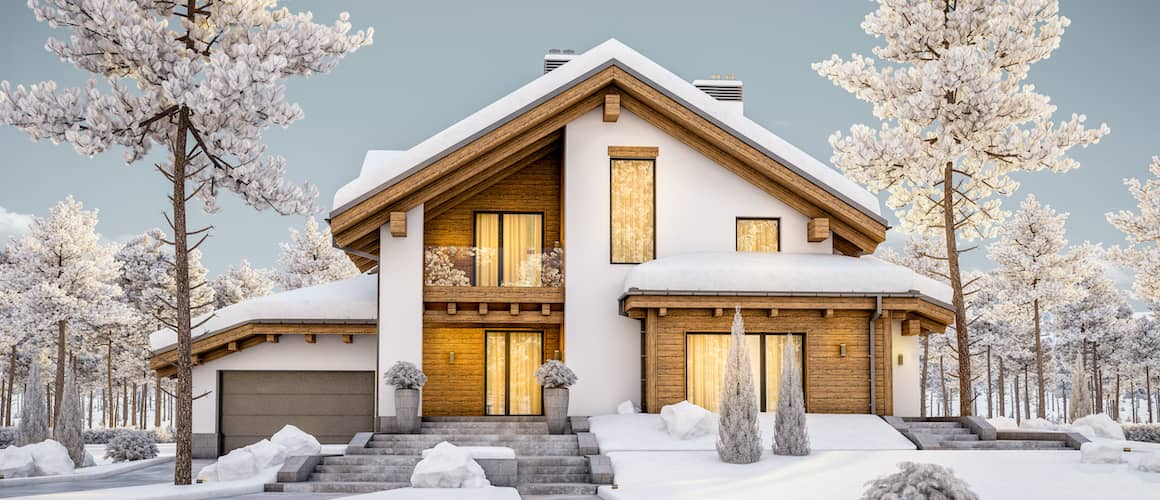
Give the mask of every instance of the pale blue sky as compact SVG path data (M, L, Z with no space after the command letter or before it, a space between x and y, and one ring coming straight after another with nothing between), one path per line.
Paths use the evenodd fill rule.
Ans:
M288 94L304 108L306 118L287 129L267 133L270 150L288 157L290 180L315 182L320 191L319 205L328 210L334 190L356 176L367 149L405 149L540 75L542 55L550 48L587 49L610 37L617 38L688 80L729 72L745 81L746 115L823 161L832 155L826 137L857 122L874 123L869 107L815 74L808 65L832 54L868 53L875 41L857 26L874 5L863 0L703 1L602 1L567 2L532 0L492 2L332 0L310 2L299 0L283 3L294 10L314 9L317 21L331 22L341 10L349 11L356 28L376 27L375 44L350 57L331 75L290 81ZM1062 12L1073 21L1054 57L1034 67L1030 80L1059 106L1059 117L1085 112L1092 123L1107 122L1114 132L1098 145L1074 153L1084 166L1064 175L1024 175L1022 191L1007 206L1013 206L1029 192L1070 215L1068 239L1120 243L1123 238L1104 220L1104 212L1134 206L1121 181L1125 176L1146 176L1149 157L1160 152L1156 123L1160 108L1158 49L1160 45L1160 3L1144 0L1062 1ZM76 155L70 147L33 142L15 129L1 128L0 137L0 240L7 220L20 219L5 213L41 214L69 193L101 212L100 232L114 240L164 224L166 184L148 164L123 165L119 152L90 159ZM302 218L255 212L226 194L221 214L195 217L217 227L205 247L205 261L215 275L246 257L256 266L272 266L289 227L302 225ZM0 7L0 79L20 84L52 79L63 85L81 85L88 77L43 50L46 38L68 34L36 22L23 2L5 1ZM968 257L969 266L986 265L982 251Z

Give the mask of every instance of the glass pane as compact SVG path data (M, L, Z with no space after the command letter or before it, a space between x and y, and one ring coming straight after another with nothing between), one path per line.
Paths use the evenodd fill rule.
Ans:
M778 252L778 219L738 219L736 223L737 243L737 251L744 252Z
M767 335L766 340L766 411L776 411L785 350L787 344L791 344L796 354L796 368L799 375L799 379L804 385L804 377L802 377L802 335Z
M503 273L503 286L541 287L542 249L542 214L503 214L503 247L502 251Z
M510 366L509 379L509 415L539 415L541 411L541 389L535 377L535 371L540 366L542 357L542 335L538 332L509 332L510 352L508 362Z
M686 397L691 402L714 412L718 412L727 363L731 336L726 334L687 334L686 371L687 388ZM754 394L755 398L760 382L760 335L747 335L746 340L755 390Z
M612 160L611 179L611 219L612 263L638 263L645 262L654 258L654 160Z
M504 415L506 411L506 376L507 372L506 355L507 347L506 336L504 332L486 332L486 381L485 414L490 415Z
M475 240L476 253L475 258L475 286L499 286L499 229L500 219L499 214L491 213L477 213L476 217Z

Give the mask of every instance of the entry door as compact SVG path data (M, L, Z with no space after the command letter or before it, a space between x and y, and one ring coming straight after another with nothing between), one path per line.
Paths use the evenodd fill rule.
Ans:
M487 331L486 336L486 365L485 376L486 380L485 415L542 415L541 401L542 391L535 377L535 370L542 364L543 342L543 332L513 331Z

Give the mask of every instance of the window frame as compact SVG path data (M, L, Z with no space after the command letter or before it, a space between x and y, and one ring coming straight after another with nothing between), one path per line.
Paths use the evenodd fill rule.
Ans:
M777 248L776 252L769 252L747 251L747 253L782 253L781 226L781 217L764 217L742 216L737 216L735 220L734 230L735 252L741 252L739 245L739 226L742 221L775 221L777 226L777 232L776 236Z
M609 236L609 263L613 265L636 265L657 259L657 198L656 194L657 182L657 160L656 156L646 157L631 157L619 155L609 157ZM614 200L612 195L613 189L615 162L624 160L639 161L650 161L652 165L652 190L651 194L652 216L652 239L651 258L640 262L619 262L615 260L613 234Z
M541 253L544 249L544 238L546 227L546 214L542 211L494 210L472 210L472 223L471 248L478 250L478 214L493 214L498 216L497 235L498 249L497 260L497 286L503 287L503 261L504 243L503 239L504 221L504 215L540 215L540 231L541 239L540 243ZM477 287L477 257L473 256L471 260L471 287Z
M759 349L761 366L759 367L760 379L756 384L759 396L759 412L773 411L768 409L766 397L767 391L767 358L766 341L769 336L799 336L801 340L801 380L803 399L807 412L809 408L807 388L807 332L745 332L745 335L755 335L760 336ZM685 392L684 396L685 400L689 400L689 374L687 370L689 360L688 335L731 335L731 332L716 331L686 331L684 347L685 357L684 364L686 368L684 386Z

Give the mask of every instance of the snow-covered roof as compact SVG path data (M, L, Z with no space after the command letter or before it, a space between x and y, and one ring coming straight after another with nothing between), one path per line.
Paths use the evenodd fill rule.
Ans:
M194 339L214 334L244 323L267 321L292 322L339 322L374 321L377 317L377 275L360 275L349 279L287 291L244 301L221 309L213 313L214 317L192 332ZM168 328L150 334L150 349L155 352L166 350L176 344L176 333ZM205 316L193 320L193 324L200 322Z
M950 287L908 269L871 256L855 257L826 254L741 252L678 255L655 260L635 266L625 278L622 291L627 294L667 293L806 294L916 294L950 307L952 292Z
M386 188L436 160L605 68L614 65L626 71L714 123L863 212L884 223L877 198L863 187L744 116L732 111L728 104L716 100L685 80L615 39L609 39L550 72L541 76L513 92L400 154L375 159L382 163L379 167L368 169L366 163L358 178L339 189L334 198L332 215L342 212L366 198Z
M338 200L343 199L353 200L362 194L370 192L383 182L378 179L392 179L402 174L404 170L402 162L394 161L406 151L390 150L369 150L366 154L358 177L353 181L341 187L336 191L334 199L336 208L338 204Z

